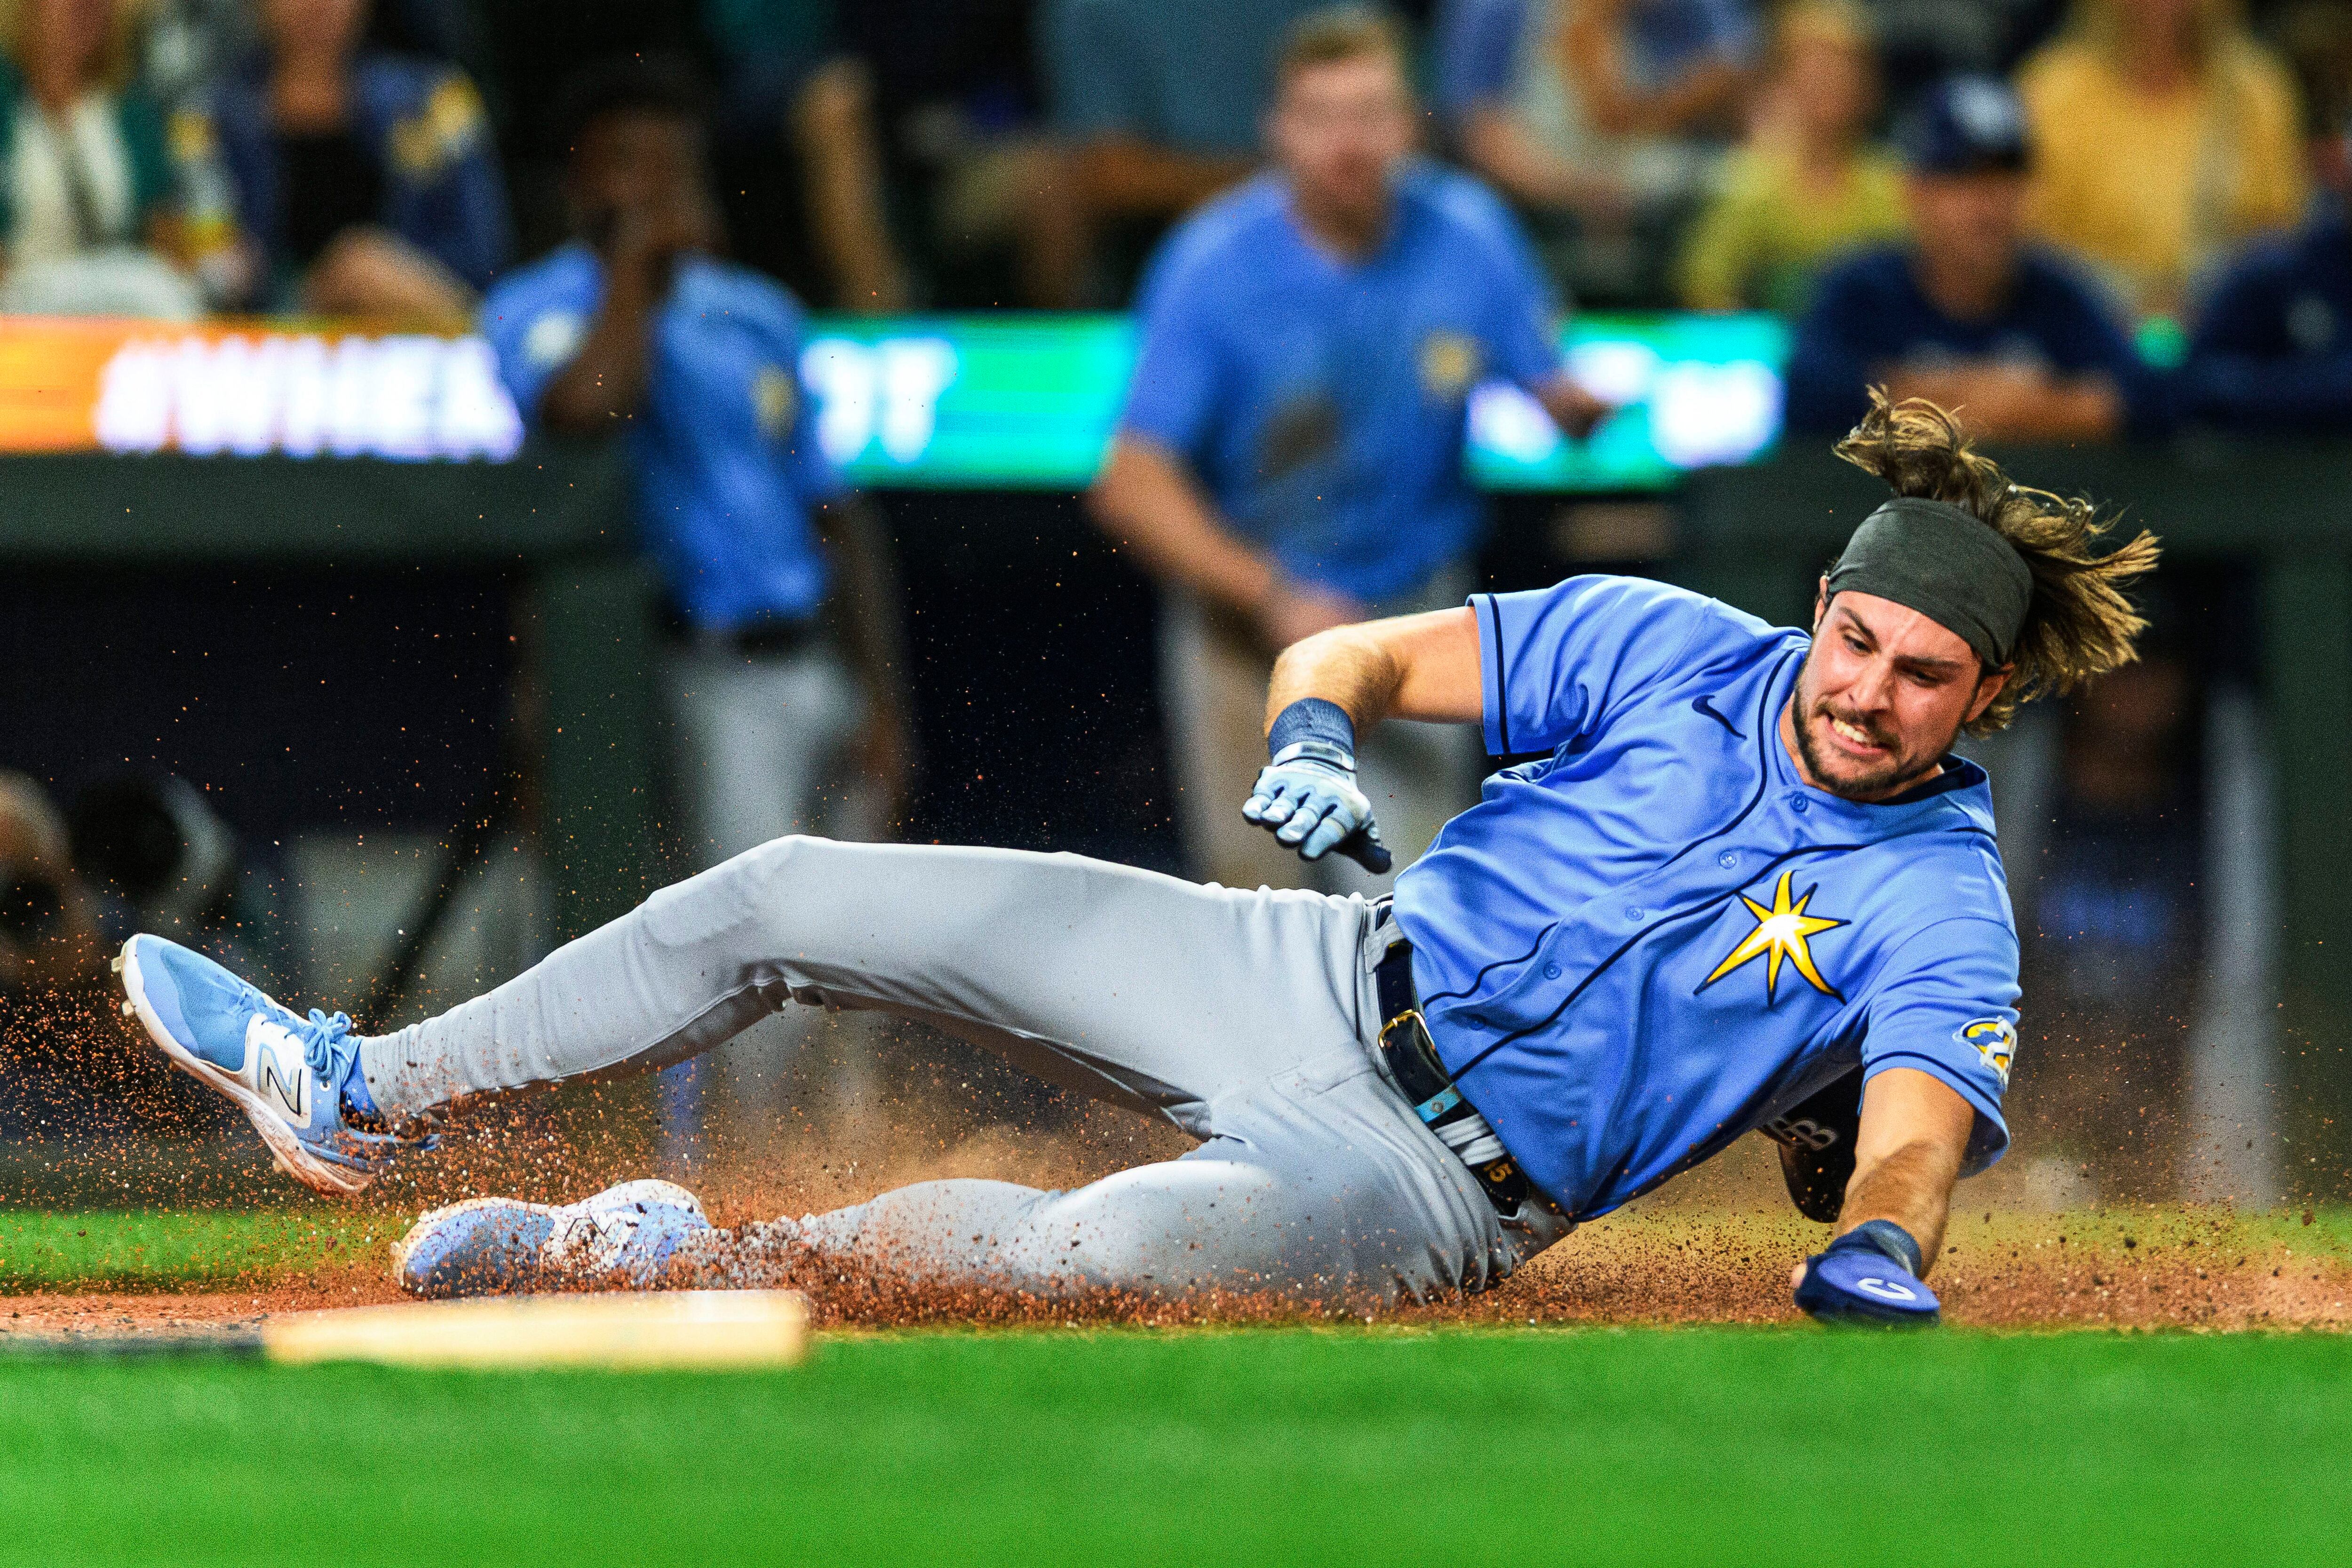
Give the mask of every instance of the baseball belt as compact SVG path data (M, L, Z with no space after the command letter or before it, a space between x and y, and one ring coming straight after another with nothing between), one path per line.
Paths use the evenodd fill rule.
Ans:
M674 603L666 603L661 619L663 631L672 643L701 652L715 652L757 658L788 658L824 647L829 638L821 618L763 617L742 626L723 628L695 626Z
M1383 1022L1379 1037L1380 1048L1394 1079L1422 1121L1434 1131L1476 1114L1475 1109L1463 1097L1439 1058L1420 1008L1412 975L1412 943L1401 937L1392 942L1376 968L1377 996ZM1547 1208L1557 1207L1530 1184L1513 1158L1507 1152L1485 1163L1464 1162L1479 1181L1494 1206L1505 1217L1514 1216L1530 1197Z

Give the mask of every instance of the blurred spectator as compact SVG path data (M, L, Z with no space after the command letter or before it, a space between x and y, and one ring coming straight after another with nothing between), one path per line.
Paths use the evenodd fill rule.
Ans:
M1719 138L1736 128L1756 49L1758 32L1745 0L1574 0L1557 45L1565 74L1592 126L1604 136L1633 137L1669 145L1685 138Z
M2135 314L2177 314L2201 274L2244 237L2296 221L2306 193L2295 89L2282 66L2236 26L2227 0L2079 0L2072 33L2030 58L2018 78L2037 146L2029 216L2037 233L2089 260Z
M216 1134L237 1119L222 1115L223 1101L176 1069L116 1012L121 997L108 964L125 931L107 928L100 913L106 901L77 864L79 847L42 786L22 774L0 772L0 1145L17 1151L37 1144L30 1158L54 1173L58 1144L176 1133ZM226 960L249 961L251 952L216 942L216 932L165 923L159 928Z
M538 257L571 237L564 191L569 148L556 144L554 108L581 74L623 54L648 58L700 58L709 52L698 4L646 4L645 0L475 0L488 49L478 79L497 125L517 235L517 257ZM772 144L766 156L772 165L784 163ZM731 188L749 191L751 181Z
M364 47L368 0L263 0L258 10L263 47L211 95L209 123L193 125L185 135L197 156L215 147L230 175L247 263L244 301L269 308L394 318L439 330L459 330L469 319L476 294L507 259L511 239L505 190L479 97L465 74L447 65Z
M251 9L240 0L149 0L140 73L142 85L169 110L198 106L198 100L216 78L253 46Z
M236 835L198 788L181 777L127 771L94 780L74 793L68 814L71 858L95 900L97 926L111 948L140 930L165 933L221 961L250 966L239 973L285 973L277 911L266 890L271 878L243 853Z
M1122 300L1135 263L1177 216L1251 173L1270 91L1273 59L1287 27L1330 0L1039 0L1035 21L1053 124L1070 148L1069 198L1103 278L1076 285L1103 303Z
M2352 431L2352 233L2343 202L2323 203L2306 223L2294 234L2260 241L2230 266L2200 314L2183 375L2185 409L2189 417L2243 431Z
M1286 46L1269 131L1276 168L1189 219L1156 257L1141 304L1142 346L1118 438L1090 500L1097 521L1171 584L1161 652L1184 830L1200 875L1230 886L1375 885L1336 855L1311 866L1242 819L1238 807L1265 759L1263 710L1273 654L1311 633L1364 618L1461 605L1483 518L1463 465L1467 397L1489 379L1517 383L1580 436L1603 410L1566 379L1556 345L1551 295L1506 209L1469 178L1412 161L1415 118L1397 32L1370 13L1311 16ZM1459 728L1391 722L1359 741L1360 776L1401 866L1411 861L1472 791L1473 736Z
M1073 309L1086 300L1088 235L1069 191L1067 159L1043 122L1033 49L1030 0L865 0L849 14L861 52L873 67L894 191L901 196L933 304L947 309L1023 303L1048 309Z
M2273 35L2294 77L2302 108L2307 166L2315 180L2340 201L2352 190L2352 137L2344 133L2352 121L2352 8L2340 0L2300 0L2278 18Z
M135 82L138 17L129 0L15 0L0 10L7 55L0 63L0 235L5 242L0 310L34 313L118 314L187 320L201 312L202 297L193 279L164 258L179 253L180 238L162 113Z
M1867 385L1883 382L1895 397L1926 397L1957 412L1971 432L1987 437L2030 440L2100 439L2120 434L2128 420L2146 429L2162 419L2160 390L2095 289L2057 258L2024 243L2022 212L2030 159L2021 110L2010 89L1990 79L1960 78L1926 98L1902 135L1910 244L1866 251L1824 274L1797 334L1788 372L1787 413L1792 429L1843 433L1865 412Z
M98 937L93 898L71 864L66 824L37 783L22 774L0 771L0 994L95 984L104 980L106 951Z
M569 96L570 192L579 239L503 279L484 303L481 321L518 407L535 428L590 436L625 430L645 541L667 584L674 644L667 658L678 777L698 862L710 863L820 821L820 803L854 757L880 796L900 789L906 752L883 561L815 440L816 405L802 387L803 308L779 283L712 257L719 238L703 159L701 94L688 73L627 59L587 76ZM896 806L873 801L862 827L876 832Z
M785 145L798 161L809 228L834 289L834 302L845 310L868 313L901 312L909 303L908 279L886 220L871 72L844 44L832 0L703 0L706 27L727 68L717 128L721 139L759 146Z
M2067 0L1862 0L1873 25L1885 79L1893 87L1896 112L1906 115L1923 92L1948 77L1962 75L2007 76L2021 58L2042 43L2063 17Z
M1436 103L1453 148L1464 162L1530 214L1576 214L1604 222L1621 217L1630 195L1627 186L1597 153L1591 134L1570 100L1556 43L1566 0L1445 0L1435 26Z
M1688 239L1681 267L1681 291L1685 304L1703 310L1767 309L1790 314L1801 313L1822 263L1839 251L1901 235L1904 227L1900 169L1893 156L1864 144L1877 102L1877 76L1865 19L1847 0L1806 0L1783 13L1777 23L1772 63L1748 142L1727 160L1717 192Z
M1438 21L1438 92L1448 130L1465 163L1505 191L1533 220L1555 269L1582 296L1632 303L1661 300L1676 237L1706 187L1739 116L1756 33L1744 0L1449 0Z

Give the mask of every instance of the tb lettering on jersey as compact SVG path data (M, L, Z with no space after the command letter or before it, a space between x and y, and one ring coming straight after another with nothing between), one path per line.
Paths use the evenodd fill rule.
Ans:
M1760 1129L1768 1137L1791 1147L1806 1147L1817 1152L1828 1149L1839 1142L1841 1134L1837 1129L1824 1126L1810 1117L1792 1120L1783 1116L1764 1123Z

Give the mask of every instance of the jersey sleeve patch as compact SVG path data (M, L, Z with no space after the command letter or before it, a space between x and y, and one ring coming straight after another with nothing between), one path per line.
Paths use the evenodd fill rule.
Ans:
M1867 1076L1896 1066L1927 1071L1960 1094L1977 1111L1977 1122L1963 1163L1963 1174L1973 1174L1990 1165L2006 1150L2009 1139L2001 1107L2017 1049L2017 942L2013 931L2003 922L1967 916L1944 921L1914 934L1898 948L1869 998L1862 1053Z
M1955 1031L1955 1037L1962 1045L1973 1048L1986 1067L1995 1075L2003 1091L2008 1087L2017 1040L2016 1027L2006 1017L1993 1016L1969 1021Z

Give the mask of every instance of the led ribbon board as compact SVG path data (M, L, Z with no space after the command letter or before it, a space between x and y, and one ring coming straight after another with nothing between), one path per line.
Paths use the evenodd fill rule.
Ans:
M481 340L255 326L166 327L148 322L0 319L0 453L79 451L499 461L518 450L523 427ZM799 373L818 410L818 439L856 483L873 487L1074 489L1092 479L1115 426L1135 356L1134 329L1124 316L1009 313L882 321L820 318L813 324ZM1470 401L1471 472L1481 487L1503 490L1662 489L1687 468L1747 461L1768 449L1779 433L1786 328L1769 316L1583 317L1563 335L1571 374L1621 407L1587 442L1565 442L1530 397L1500 384L1475 388Z
M803 380L820 405L819 440L857 483L872 486L1079 489L1094 476L1117 420L1137 351L1129 321L1115 316L1007 315L894 322L820 321L803 356ZM1584 443L1568 443L1530 396L1500 383L1475 388L1470 403L1471 473L1489 489L1609 490L1664 489L1687 468L1748 461L1768 450L1779 434L1787 328L1771 316L1584 317L1563 334L1570 374L1621 409Z

